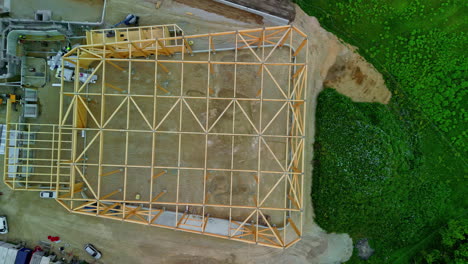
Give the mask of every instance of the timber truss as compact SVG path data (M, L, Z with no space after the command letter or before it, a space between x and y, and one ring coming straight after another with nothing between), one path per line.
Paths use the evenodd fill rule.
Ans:
M46 189L55 190L58 194L57 201L70 212L208 235L278 248L286 248L301 240L303 222L304 142L305 138L308 37L292 25L187 36L175 25L160 26L89 31L87 35L87 44L74 48L64 56L64 62L74 65L75 77L88 73L81 81L76 77L73 84L61 81L59 119L58 124L25 124L10 122L8 112L4 180L11 189L37 191ZM215 177L225 179L224 199L216 199L210 184ZM198 163L190 163L183 154L189 152L186 139L198 141L196 152L199 156ZM246 71L254 74L250 93L244 89L240 95L240 83ZM229 73L233 83L223 83L232 93L222 93L214 86ZM249 157L240 162L236 151L242 147L241 142L249 142ZM219 153L212 146L213 138L223 138L228 152ZM202 68L204 73L203 82L189 79L189 70ZM150 77L136 78L142 68L151 70ZM244 193L236 187L242 177L242 184L250 188ZM136 196L132 193L141 179L145 179ZM223 105L211 118L213 106ZM45 151L44 155L30 155L30 151ZM90 82L94 73L101 78L95 83ZM11 142L13 133L20 133L16 142ZM133 144L137 139L141 143L136 150ZM229 162L214 162L222 157ZM145 79L146 83L135 83L141 79ZM17 155L13 151L27 151ZM119 141L120 147L114 146Z

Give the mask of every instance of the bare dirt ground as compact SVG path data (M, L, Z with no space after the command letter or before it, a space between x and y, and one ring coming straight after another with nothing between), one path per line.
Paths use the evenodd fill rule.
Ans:
M305 179L305 217L304 234L301 241L289 249L280 250L199 235L80 215L70 214L57 203L52 200L40 199L38 193L12 192L3 184L0 190L4 192L0 206L1 213L7 215L10 223L10 233L0 239L18 241L23 240L32 245L41 240L46 240L48 235L59 235L63 242L56 246L66 245L66 251L83 256L82 245L86 243L94 243L103 253L104 257L100 263L332 263L344 262L352 255L352 240L345 234L327 234L314 223L312 204L310 193L312 166L307 162L308 166ZM352 91L343 92L350 94L355 100L388 102L390 95L381 81L381 76L368 64L353 52L352 48L341 43L337 38L320 27L316 19L309 17L297 7L294 24L302 29L309 37L309 48L308 113L306 153L306 160L312 160L316 97L323 87L324 82L338 90L348 90L350 83L354 83ZM157 10L153 1L109 0L106 21L107 25L115 24L129 13L138 14L141 18L141 23L145 25L175 23L182 27L188 34L193 34L270 26L269 22L238 21L178 3L166 0ZM89 8L87 1L78 1L84 6ZM51 109L54 105L48 105L42 110ZM52 5L40 9L54 9ZM43 91L54 92L45 87ZM25 2L37 2L30 0L21 0ZM49 116L51 121L57 117ZM58 10L65 13L70 11Z
M161 123L159 130L166 132L156 135L155 164L159 166L174 168L178 166L178 152L179 136L169 132L178 131L197 133L202 131L195 117L204 125L207 117L208 127L213 126L210 133L228 133L232 131L237 134L233 148L230 135L211 135L207 137L207 167L215 169L230 169L232 157L233 169L256 170L258 166L258 139L248 135L255 132L248 120L238 108L234 113L233 107L226 109L230 100L213 100L208 101L209 115L206 115L207 99L185 99L195 115L192 115L187 106L173 108L177 98L159 97L156 104L156 121ZM162 176L153 181L153 197L164 190L168 192L158 201L165 202L176 202L176 193L180 202L203 203L203 198L208 197L208 204L229 204L230 192L230 173L216 170L210 170L204 196L203 173L205 150L205 136L198 134L183 134L181 138L181 167L190 168L182 170L180 174L179 192L177 192L177 169L170 169ZM180 64L166 63L169 74L158 68L157 81L165 90L157 89L157 95L172 95L205 96L208 82L208 65L188 64L184 65L184 73L181 77ZM103 178L99 192L103 195L123 187L123 192L112 197L133 202L137 194L141 195L141 201L150 201L150 168L141 168L131 167L128 172L127 186L124 186L124 171ZM287 135L287 111L280 111L283 103L270 101L261 103L239 99L252 123L258 128L261 119L264 124L276 117L265 133L269 135ZM126 97L108 95L105 99L105 119L112 118L107 127L113 129L125 129L127 125L127 107L129 107L129 126L133 129L148 130L148 125L132 104L127 102L124 107L118 108ZM129 144L127 161L129 166L150 166L153 148L151 131L136 133L129 133ZM109 131L104 134L103 172L113 171L119 168L114 166L124 164L126 135L122 132ZM131 67L130 94L153 95L155 78L155 62L144 62L132 63ZM209 81L213 97L234 97L234 65L215 65ZM235 173L232 184L234 205L254 206L257 183L252 173ZM236 97L241 98L255 98L262 81L257 76L257 67L250 65L237 66L236 83ZM127 89L129 80L127 73L113 67L106 67L106 81L122 89ZM288 159L284 150L287 143L287 138L272 138L266 137L269 147L279 161L283 163ZM273 156L269 154L265 146L261 145L260 161L262 170L281 171ZM148 120L153 120L153 98L140 97L134 99ZM284 186L275 188L274 195L266 201L265 206L281 208L285 202ZM281 87L288 87L288 66L271 67L272 76L276 76L277 82ZM282 174L271 174L261 178L260 195L266 195ZM86 153L88 164L97 164L99 159L99 144L94 142ZM87 168L87 177L94 189L98 188L98 166L90 165ZM234 61L234 51L219 51L211 55L211 60ZM89 98L97 103L90 103L90 108L96 118L100 119L101 108L100 95ZM223 208L209 208L208 212L210 216L229 219L229 212ZM283 212L269 212L272 222L278 226L283 226ZM282 96L278 89L267 89L262 96L266 99L278 99ZM286 62L289 58L289 49L285 48L275 52L276 59ZM241 50L237 52L238 60L248 60L255 59L250 50ZM247 209L234 215L234 219L242 222L251 213ZM207 60L207 53L196 53L189 60ZM274 87L275 84L271 78L264 78L263 87ZM89 86L90 92L100 91L101 82ZM115 64L125 69L129 69L129 63L117 62ZM122 93L108 88L105 93L118 95ZM179 128L180 110L183 126ZM181 59L181 55L174 55L171 59ZM181 92L181 81L182 77L185 83ZM95 133L89 133L88 138L93 138ZM102 68L96 74L102 77ZM189 208L198 212L201 208ZM272 48L266 48L265 53L269 52ZM90 127L96 126L90 121ZM165 119L167 113L172 113Z
M391 92L388 90L380 73L375 70L376 69L361 57L356 55L355 48L349 45L343 47L344 51L337 56L335 63L329 70L325 80L324 85L335 89L339 92L349 97L354 101L359 102L377 102L387 104L391 98Z
M298 7L296 9L296 19L293 24L300 25L309 35L309 39L312 44L311 60L317 60L321 61L319 74L314 77L314 81L322 83L326 86L332 88L358 102L378 102L386 104L391 100L391 94L386 86L382 76L375 68L356 52L357 48L345 43L332 34L321 28L319 23L315 17L310 17ZM314 38L319 33L320 37Z

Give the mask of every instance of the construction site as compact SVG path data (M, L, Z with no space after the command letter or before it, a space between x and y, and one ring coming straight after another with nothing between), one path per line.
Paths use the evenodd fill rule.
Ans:
M2 90L0 102L1 147L4 190L13 206L3 211L21 214L19 222L9 223L12 235L2 241L23 240L30 244L52 234L67 239L71 251L91 241L100 249L99 256L86 251L96 263L154 263L150 254L132 258L129 247L123 261L111 256L105 243L113 243L118 230L137 230L118 234L129 239L128 244L141 245L142 236L150 235L156 241L167 240L160 250L190 241L204 244L214 252L221 246L242 252L253 250L274 259L279 253L285 260L299 251L309 252L312 241L327 241L311 233L313 223L310 200L311 144L313 137L313 113L309 105L317 93L311 75L320 71L311 69L311 44L303 23L268 11L268 5L256 8L225 1L202 1L198 4L189 4L185 1L143 1L138 8L126 3L103 0L79 3L82 11L99 22L76 21L76 14L46 6L38 10L32 4L33 18L16 11L14 4L5 1L3 7L0 75ZM21 239L32 230L17 223L34 218L34 209L48 214L37 223L54 223L36 235ZM199 258L200 263L226 262L229 257ZM191 263L187 255L197 253L182 253L173 263ZM290 12L295 7L288 1L276 1ZM97 242L108 236L99 233L115 225L106 241ZM72 226L88 237L77 239ZM173 254L160 256L167 264ZM128 243L119 237L120 249ZM200 8L201 3L210 2L209 8ZM15 203L27 203L28 210L21 206ZM14 228L24 230L15 235ZM243 262L241 258L227 263ZM147 16L152 12L161 16ZM323 247L315 255L323 254ZM231 15L220 16L221 11ZM70 0L71 6L79 4ZM83 257L83 253L72 253Z

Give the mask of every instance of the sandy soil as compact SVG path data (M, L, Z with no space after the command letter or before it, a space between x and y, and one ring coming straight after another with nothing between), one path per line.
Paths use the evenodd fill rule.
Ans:
M314 76L314 82L324 83L325 86L330 87L358 102L378 102L386 104L391 100L391 94L385 84L382 76L375 68L356 52L357 48L346 43L339 39L334 35L320 27L318 20L314 17L310 17L297 6L296 13L296 19L293 23L303 28L305 32L308 32L312 50L312 61L317 59L322 62L319 66L320 71L318 75ZM321 37L315 37L318 33Z
M339 92L349 97L354 101L359 102L377 102L387 104L391 98L391 93L387 88L380 73L375 70L375 68L355 52L355 47L348 45L343 45L341 52L336 56L336 60L327 73L324 85L335 89Z
M314 223L310 187L312 183L312 165L306 161L307 167L305 180L305 216L304 235L301 241L286 251L193 234L86 216L70 214L54 201L39 199L37 193L10 192L3 184L0 191L4 191L3 201L0 207L1 213L9 216L11 233L0 239L17 240L25 240L31 245L46 239L47 235L60 235L63 241L62 245L67 245L67 251L83 255L81 248L84 243L92 243L102 250L104 257L101 263L338 263L346 261L352 254L352 241L347 234L328 234ZM390 94L384 85L380 74L360 57L354 53L353 47L341 43L336 37L322 29L316 19L308 16L298 7L294 24L309 35L309 66L307 124L306 160L312 160L313 150L316 98L323 87L324 82L356 100L388 102ZM251 21L238 21L174 2L165 0L159 9L155 8L154 2L144 1L113 0L108 3L107 25L111 25L119 21L128 13L135 13L141 16L141 23L146 25L176 23L189 34L224 31L242 28L254 28L272 25L263 19L263 24Z

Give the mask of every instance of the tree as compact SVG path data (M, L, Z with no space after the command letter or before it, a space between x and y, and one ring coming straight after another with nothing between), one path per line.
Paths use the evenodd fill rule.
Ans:
M460 264L468 262L468 246L467 242L468 230L468 219L462 219L460 220L450 220L445 228L440 231L440 242L438 248L434 249L428 253L423 253L424 258L425 262L430 263L449 263Z

